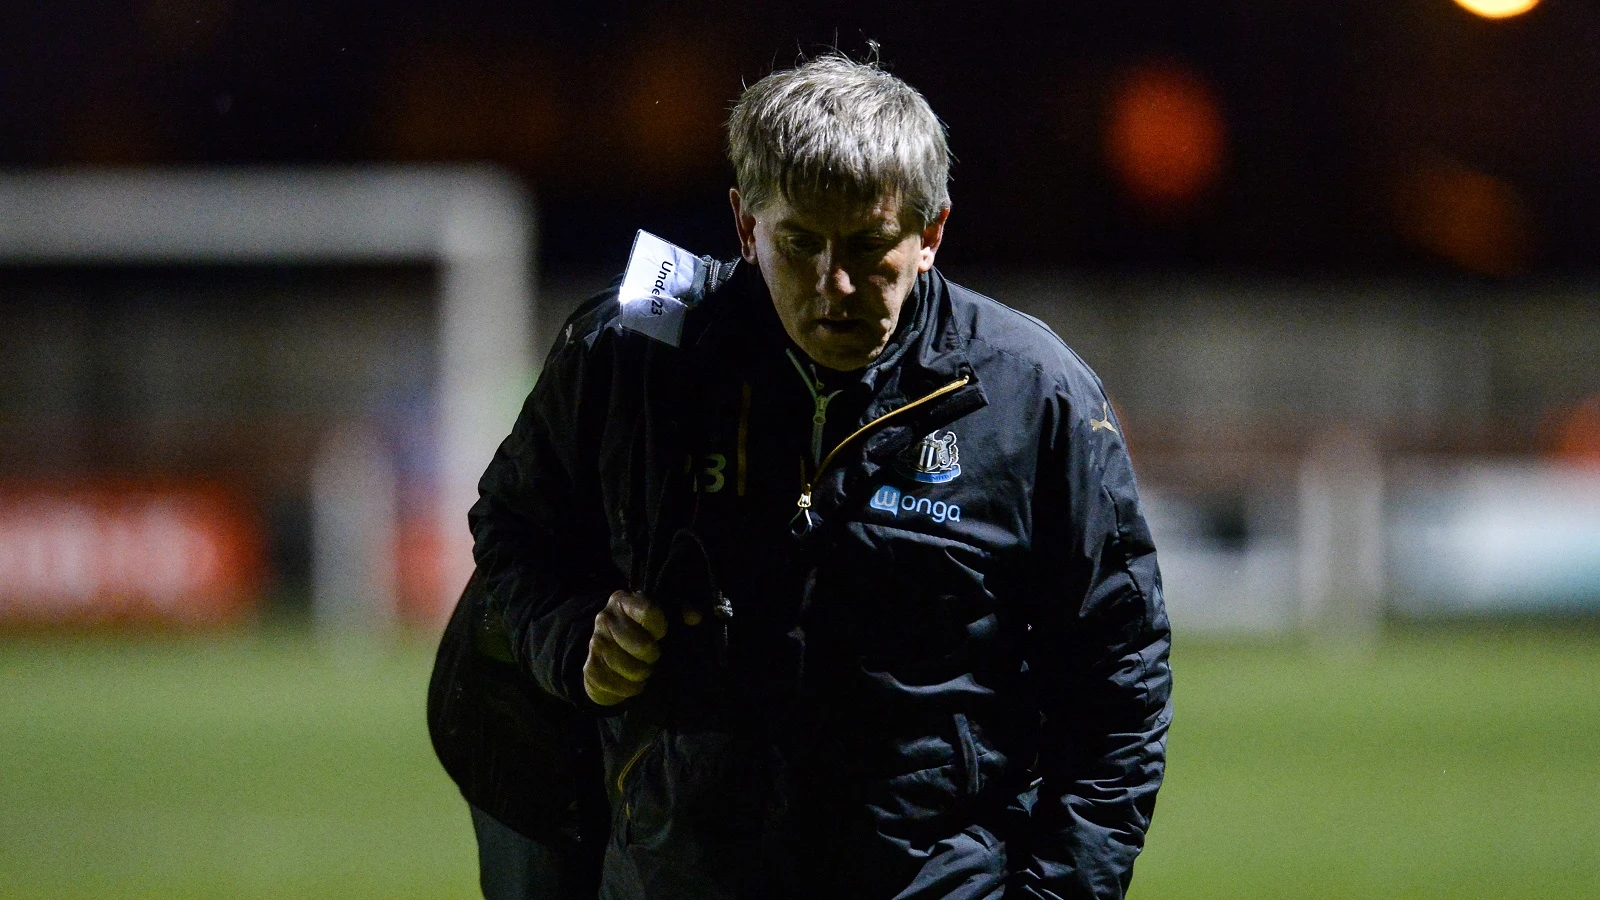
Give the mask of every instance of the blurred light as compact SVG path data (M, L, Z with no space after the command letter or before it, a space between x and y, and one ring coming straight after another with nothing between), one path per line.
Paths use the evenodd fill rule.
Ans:
M1136 201L1148 211L1167 214L1183 211L1213 186L1222 171L1226 147L1226 128L1214 90L1198 75L1175 62L1165 61L1141 64L1130 71L1113 87L1104 145L1111 168Z
M1600 468L1600 394L1595 394L1562 414L1557 422L1552 449L1555 458L1569 463Z
M1532 247L1531 225L1523 200L1514 187L1499 179L1446 159L1426 162L1407 175L1397 195L1402 227L1413 241L1467 270L1481 274L1501 276L1515 274L1526 266Z
M1539 4L1540 0L1454 0L1460 7L1481 17L1496 19L1513 17L1527 12Z

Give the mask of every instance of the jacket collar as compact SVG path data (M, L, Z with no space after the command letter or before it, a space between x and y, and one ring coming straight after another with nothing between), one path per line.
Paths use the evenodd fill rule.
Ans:
M898 376L896 388L907 399L916 399L963 376L976 383L976 374L968 359L967 340L955 315L948 282L936 268L920 275L913 292L917 301L914 314L917 318L916 330L906 343L901 358L892 365Z

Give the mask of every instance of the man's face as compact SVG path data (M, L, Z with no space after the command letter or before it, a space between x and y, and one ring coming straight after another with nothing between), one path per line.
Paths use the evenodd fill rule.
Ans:
M760 269L784 328L792 340L819 365L846 372L867 366L882 352L894 330L918 274L932 268L949 210L942 211L934 223L923 229L902 212L899 199L891 195L866 205L794 205L780 195L759 210L744 209L737 188L729 192L744 259Z

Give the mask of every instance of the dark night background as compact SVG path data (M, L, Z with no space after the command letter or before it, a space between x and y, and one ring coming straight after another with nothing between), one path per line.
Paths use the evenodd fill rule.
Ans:
M1160 0L1107 4L589 2L577 3L165 0L8 2L0 26L0 166L36 166L494 160L522 175L538 197L545 271L618 264L635 227L650 228L688 246L729 254L721 123L741 84L834 44L858 56L877 40L884 64L922 90L948 125L955 155L953 232L943 263L1266 272L1516 276L1593 273L1600 182L1600 9L1586 0L1550 0L1514 20L1480 20L1447 0L1187 3ZM1214 166L1175 202L1151 203L1117 175L1105 149L1116 98L1138 72L1175 72L1217 119Z
M480 896L470 813L435 758L423 710L439 632L471 564L466 508L567 312L621 268L640 227L700 254L734 255L721 125L744 84L834 46L859 58L876 41L884 65L923 91L950 129L954 212L938 261L950 278L1040 318L1104 378L1159 556L1179 684L1168 775L1130 896L1138 900L1596 897L1600 861L1600 251L1600 0L1546 0L1515 18L1484 20L1450 0L1132 0L1066 3L375 0L0 0L0 896L13 897L464 898ZM979 565L1000 609L1015 551ZM529 263L519 184L535 199L537 265ZM351 202L348 186L379 186L390 205ZM255 231L305 240L258 253ZM962 436L969 460L990 451Z

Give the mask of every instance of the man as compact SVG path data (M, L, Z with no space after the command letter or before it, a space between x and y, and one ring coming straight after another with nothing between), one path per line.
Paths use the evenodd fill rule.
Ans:
M948 281L933 267L950 211L944 129L917 91L875 66L831 55L766 77L745 91L728 123L737 187L729 192L743 264L698 260L642 233L624 279L569 319L516 425L485 473L471 519L484 605L509 636L510 658L536 685L597 722L610 812L599 895L605 898L796 897L1122 897L1143 843L1163 769L1170 708L1169 635L1154 552L1118 422L1095 375L1045 325Z

